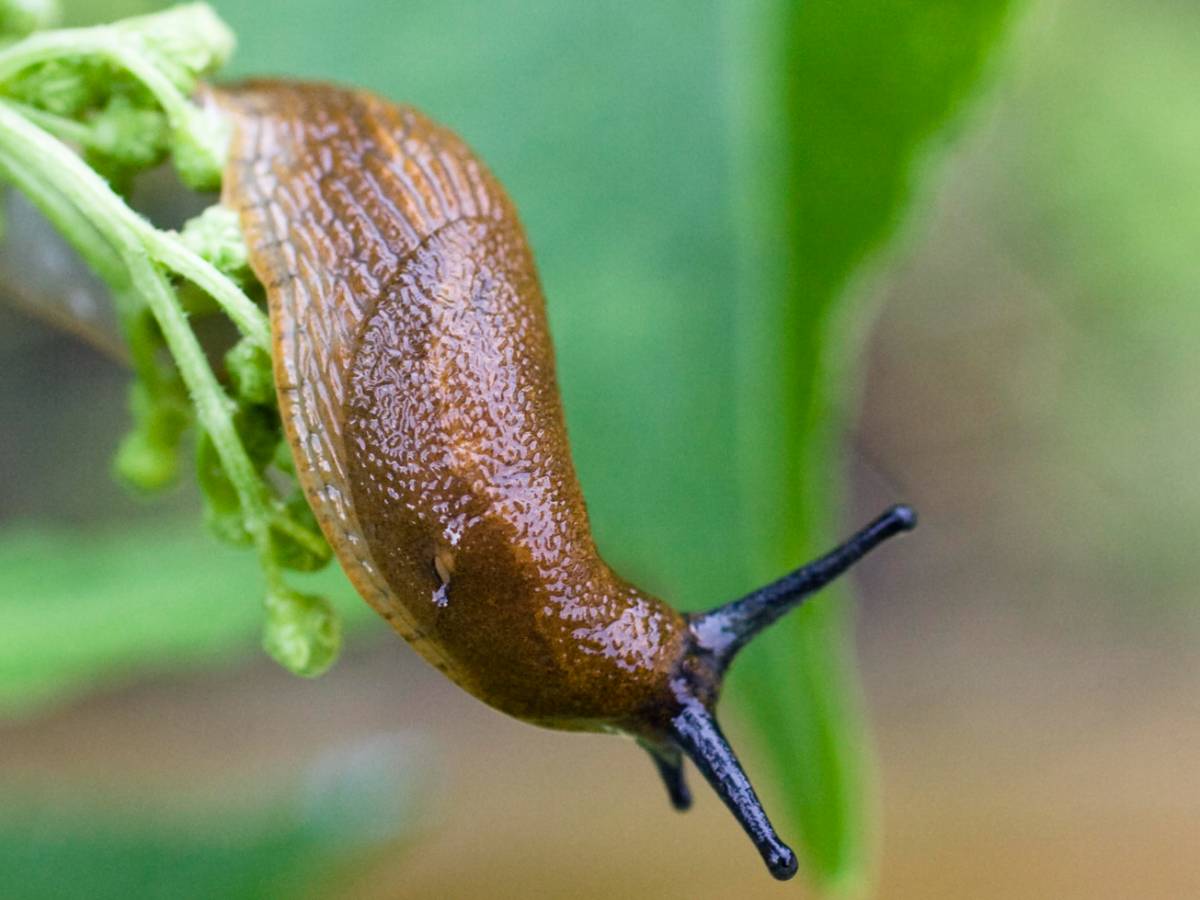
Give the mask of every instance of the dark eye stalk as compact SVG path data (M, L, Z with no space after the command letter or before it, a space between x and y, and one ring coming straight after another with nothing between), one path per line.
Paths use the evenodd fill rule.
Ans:
M917 515L911 507L897 504L829 553L740 599L704 613L688 616L691 646L673 686L681 708L670 718L667 737L661 746L646 745L666 785L674 807L681 810L688 808L691 798L682 775L682 754L686 754L736 817L758 849L773 876L783 881L796 875L798 864L795 853L778 838L736 755L723 736L712 711L725 673L739 651L755 636L839 576L887 539L916 527Z
M681 773L684 754L691 758L749 833L776 878L789 878L796 872L796 857L777 837L713 714L725 670L747 641L890 536L914 526L914 512L898 505L830 554L751 594L703 615L686 615L617 576L596 551L568 446L541 286L514 205L494 176L458 137L410 107L330 85L266 80L202 93L234 126L223 188L227 204L237 209L251 268L268 295L280 416L304 492L329 544L361 595L435 667L495 709L543 726L634 734L651 753L676 808L687 808L691 799ZM654 631L662 640L643 655L637 636ZM479 468L481 447L505 465ZM426 415L436 409L463 410L455 415Z

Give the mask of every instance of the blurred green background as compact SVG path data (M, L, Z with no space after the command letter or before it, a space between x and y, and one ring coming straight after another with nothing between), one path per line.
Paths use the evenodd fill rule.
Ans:
M808 705L831 687L787 681L795 674L843 680L839 648L803 643L836 632L848 609L825 603L745 666L723 715L783 833L788 803L854 816L854 797L825 796L805 779L849 765L838 790L874 796L882 826L839 821L812 839L817 867L853 871L878 843L877 894L886 897L1176 897L1200 895L1200 781L1195 526L1200 517L1200 485L1194 477L1200 266L1200 10L1184 1L1030 0L1014 10L1002 3L404 3L215 3L240 37L231 74L289 74L363 85L419 106L461 132L507 185L524 218L547 291L573 448L602 550L627 576L689 608L723 601L820 547L828 518L841 530L901 497L921 509L922 530L862 567L855 621L875 747L868 754L851 715L834 714L828 735L805 733ZM345 658L325 679L305 683L274 669L256 650L259 584L252 560L209 539L189 488L151 504L126 497L108 478L109 457L125 427L124 372L88 347L0 305L0 465L0 892L2 896L736 897L803 893L803 886L772 884L724 808L704 789L687 817L669 811L649 766L624 741L535 731L491 712L427 669L327 573L320 577L359 625ZM73 23L148 11L150 3L66 3ZM844 753L813 761L787 754L846 740L879 763L875 773ZM866 840L821 844L840 829ZM361 795L395 802L338 804Z

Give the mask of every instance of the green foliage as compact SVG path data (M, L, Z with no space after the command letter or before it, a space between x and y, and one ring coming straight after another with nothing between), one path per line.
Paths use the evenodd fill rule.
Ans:
M838 532L840 431L853 394L862 314L847 286L861 265L894 229L911 197L914 170L929 142L975 84L1009 13L1009 0L921 3L764 0L739 26L733 134L738 147L740 258L739 469L743 491L742 546L757 582L826 549ZM865 795L869 788L867 738L859 719L845 600L827 595L806 606L748 652L732 680L738 697L768 741L769 754L803 831L811 868L832 886L855 890L869 872Z
M248 251L235 210L216 204L207 208L199 215L186 222L180 234L185 244L223 273L241 282L249 277ZM239 352L247 354L256 347L250 342L242 342L248 346ZM267 358L269 374L269 357Z
M302 540L306 536L320 535L319 524L302 490L297 486L284 502L281 512L282 521L292 523L296 530L273 529L271 536L274 556L283 568L303 572L313 572L322 569L332 558L332 550L323 539L318 541ZM275 466L281 457L286 457L290 466L292 464L290 447L283 440L276 445ZM282 472L289 471L281 467Z
M184 114L172 134L172 159L176 170L184 184L196 191L214 191L219 189L230 136L228 123L214 110L189 107L185 108Z
M165 116L158 110L137 105L125 94L115 94L88 121L90 132L85 146L100 164L136 171L144 170L160 162L167 152L167 128Z
M1009 12L1004 0L916 3L771 2L715 4L587 5L472 3L451 16L438 4L411 4L397 29L358 30L354 23L386 17L385 4L357 1L353 14L315 33L307 24L321 15L319 0L306 0L282 17L274 4L217 4L244 40L238 70L282 71L364 84L421 106L462 133L502 177L523 213L545 281L574 451L601 547L619 569L685 607L705 608L746 591L822 551L835 535L837 449L846 385L853 387L853 310L838 304L850 276L900 220L920 153L976 81ZM866 739L859 720L844 599L823 595L746 652L736 667L725 716L748 712L775 777L756 779L765 793L774 781L802 830L811 872L825 883L851 888L868 875ZM356 46L353 57L330 54L333 46ZM392 63L398 39L404 47L404 65Z
M268 622L263 639L264 649L285 668L304 677L314 677L326 671L336 657L341 645L341 624L329 601L318 595L302 594L295 591L280 591L269 594L267 601Z
M308 895L302 889L301 870L311 866L314 849L304 834L285 827L247 828L240 822L213 823L208 833L190 828L149 828L120 821L105 823L113 814L87 810L56 811L48 816L44 808L27 809L25 818L0 822L0 865L7 887L6 896L15 900L50 900L83 896L81 889L85 884L89 900L140 898L148 900L181 900L219 897L225 900L257 900L264 897L299 897Z
M236 43L234 34L218 16L205 3L186 3L160 13L126 19L114 24L115 30L132 41L156 69L164 73L181 93L187 94L194 90L198 78L214 73L224 65L232 54Z
M101 80L111 76L109 69L98 61L51 60L32 66L10 81L6 92L15 99L59 116L72 117L95 105L102 93Z
M0 35L7 37L19 37L40 29L52 27L60 15L57 0L3 0L0 4Z
M225 356L225 366L236 395L242 401L251 404L267 405L273 402L275 395L271 356L266 349L253 342L241 340Z
M545 282L575 456L601 547L621 572L688 609L708 607L742 593L826 548L839 495L836 440L853 375L855 308L840 301L852 276L904 213L918 156L976 81L1007 13L1004 0L893 2L620 3L470 2L453 9L431 2L405 4L402 16L387 0L351 0L332 18L324 0L246 3L217 2L242 40L236 74L275 72L360 84L421 107L462 133L504 181L523 213ZM857 715L843 601L821 596L740 660L726 716L746 711L777 778L756 778L766 794L775 781L801 828L812 872L826 884L851 886L867 868L865 740Z
M162 490L175 482L178 473L181 438L192 419L184 388L177 378L172 378L160 385L137 380L131 385L129 404L133 427L122 442L114 459L114 471L119 480L138 490L149 492Z
M168 150L183 183L199 191L219 188L230 126L215 110L201 108L187 98L201 77L222 63L233 49L233 36L207 5L197 3L108 25L39 32L0 50L0 163L11 181L36 205L111 289L136 379L131 405L136 424L114 461L117 475L142 491L160 488L174 480L180 436L194 415L200 437L196 468L209 523L220 537L256 548L266 584L267 604L272 614L265 643L279 660L294 661L302 675L330 664L341 637L336 623L315 623L317 606L332 616L323 600L307 599L308 616L293 616L286 628L279 620L280 598L301 597L284 584L283 568L315 568L330 558L323 537L279 495L290 495L266 472L281 441L281 427L263 365L270 339L267 317L232 278L245 278L246 260L233 212L215 206L188 224L183 235L158 230L123 202L136 172L157 163ZM223 310L241 332L240 344L229 354L235 396L229 396L213 371L188 317ZM82 146L89 166L73 153L69 144ZM296 644L311 639L307 652Z

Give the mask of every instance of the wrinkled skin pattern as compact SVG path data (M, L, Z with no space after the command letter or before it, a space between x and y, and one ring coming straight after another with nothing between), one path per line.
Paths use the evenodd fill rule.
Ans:
M668 685L684 652L687 624L671 607L623 582L597 553L569 453L541 287L514 208L497 182L458 138L414 111L359 92L292 82L252 82L208 97L233 115L234 137L223 201L240 212L254 272L268 289L280 410L303 486L330 543L361 595L431 662L480 699L516 717L552 727L623 731L652 736L677 702Z

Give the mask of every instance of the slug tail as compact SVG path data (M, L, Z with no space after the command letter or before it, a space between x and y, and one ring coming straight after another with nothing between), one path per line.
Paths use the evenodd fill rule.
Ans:
M788 880L796 874L799 865L795 853L779 839L735 754L725 739L714 717L697 699L684 703L682 710L671 720L671 732L674 739L692 761L742 826L755 845L772 875L778 880Z
M906 505L895 505L827 554L742 598L690 618L690 628L698 649L713 656L722 672L736 655L754 637L808 597L837 578L871 551L890 538L917 527L916 511Z

